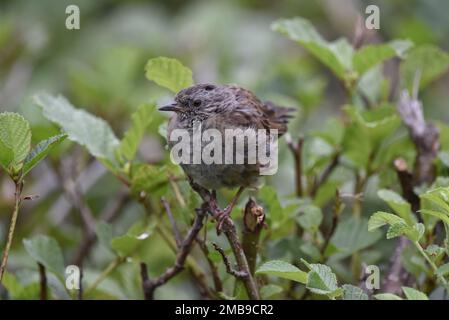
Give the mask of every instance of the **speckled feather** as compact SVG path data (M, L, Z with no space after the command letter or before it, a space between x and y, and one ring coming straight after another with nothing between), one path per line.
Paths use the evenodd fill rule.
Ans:
M210 84L198 84L180 91L175 97L176 107L176 112L170 120L167 131L169 137L173 129L183 129L192 130L194 121L201 121L202 130L214 128L223 133L225 129L245 128L262 129L277 129L280 136L287 131L287 123L294 109L279 107L270 102L263 103L250 91L234 85L225 85L221 86ZM206 188L213 189L224 187L257 186L259 174L259 164L181 164L184 171L197 183Z

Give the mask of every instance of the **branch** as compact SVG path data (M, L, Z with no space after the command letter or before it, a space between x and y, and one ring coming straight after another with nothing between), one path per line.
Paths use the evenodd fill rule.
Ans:
M402 188L402 193L404 197L411 205L413 211L416 212L418 211L420 206L420 202L419 198L414 191L413 175L408 169L407 164L403 158L399 158L394 161L394 166L399 180Z
M302 150L304 143L304 138L302 137L299 138L297 143L294 143L291 139L290 135L286 134L286 141L289 148L293 155L294 159L295 168L296 194L299 198L303 196L302 173Z
M209 266L210 270L212 274L212 278L214 283L214 287L216 292L220 292L223 291L223 286L222 282L218 273L218 268L209 256L209 250L204 240L203 240L198 237L195 239L203 253L206 260Z
M179 248L181 245L182 240L181 235L177 226L176 221L174 217L169 204L163 196L161 199L162 206L163 205L171 223L174 234L177 247Z
M83 273L83 268L80 267L79 270L80 270L79 279L79 285L78 296L78 300L83 300L83 290L84 290L82 282L84 274Z
M326 235L324 241L323 245L321 248L321 253L323 257L328 246L333 235L334 234L338 224L338 220L340 215L344 208L344 206L341 199L341 195L339 190L337 188L336 193L334 205L332 209L332 220L330 229Z
M434 124L425 121L423 113L423 108L421 102L415 98L411 98L407 91L403 91L398 105L398 110L404 123L407 127L417 151L414 171L413 176L414 185L418 185L424 183L432 183L435 177L435 168L433 162L437 155L440 146L439 141L439 132Z
M256 300L260 299L256 282L251 274L247 259L238 237L235 225L230 216L226 216L223 222L222 229L229 242L237 262L238 270L247 274L243 281L245 288L250 299ZM214 194L211 193L206 189L197 184L190 179L188 180L192 188L203 200L203 206L212 216L218 220L218 218L222 212L218 206L217 201Z
M263 208L256 203L254 199L250 198L245 206L243 222L244 220L244 226L242 242L243 249L247 258L250 271L253 276L254 274L256 265L258 249L259 249L259 241L261 232L263 227L266 226L264 220L265 220L265 216Z
M21 202L21 198L23 187L23 182L20 178L20 180L15 182L15 194L14 192L15 203L13 213L11 218L10 227L8 233L7 240L6 244L4 248L2 259L0 267L0 283L2 282L3 276L6 269L9 253L11 246L18 215Z
M147 269L144 263L141 264L141 272L142 286L144 293L145 299L150 300L154 299L154 292L156 289L164 284L183 270L185 261L189 253L192 246L193 241L195 240L203 225L203 220L206 214L206 210L202 207L203 208L198 209L195 219L192 226L189 231L186 237L182 242L178 251L174 265L170 267L161 275L155 279L149 279Z
M328 179L336 167L338 166L339 162L340 153L336 153L332 159L332 160L328 166L324 170L319 180L313 187L311 191L311 197L314 198L318 190Z
M131 199L127 191L122 191L114 198L114 202L107 206L100 215L99 221L103 221L109 223L113 221L118 217L122 210ZM87 236L83 237L82 241L78 248L72 261L72 264L80 266L84 263L83 262L89 254L92 248L96 241L97 237L95 233L89 233Z
M419 210L420 204L419 198L414 191L414 187L425 183L429 184L433 182L435 175L434 159L436 158L439 148L439 133L437 128L431 123L425 121L421 102L417 98L417 92L418 84L415 80L415 90L412 98L406 90L402 92L398 106L398 111L402 119L408 130L417 152L415 160L415 167L413 173L408 170L407 164L404 159L399 158L394 161L394 166L401 185L403 197L411 204L412 209L415 213ZM401 286L408 279L408 274L402 265L401 260L402 253L409 243L405 237L400 237L390 263L390 269L384 283L385 292L397 293L401 292Z
M81 189L71 170L74 165L71 163L75 160L67 160L63 163L61 171L62 172L58 172L61 180L62 186L69 201L72 205L74 207L79 211L84 228L85 236L89 237L93 234L95 234L95 219L92 212L90 208L83 198L83 194Z
M38 263L39 272L40 282L40 300L47 300L47 281L45 268L42 264Z
M242 271L234 270L230 264L230 262L223 249L216 244L214 243L212 243L214 247L220 254L221 255L226 268L227 273L228 273L239 279L242 279L248 276L248 275L246 272Z

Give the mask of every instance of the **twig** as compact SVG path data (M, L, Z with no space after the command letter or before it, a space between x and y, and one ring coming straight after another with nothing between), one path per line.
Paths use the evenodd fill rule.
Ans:
M262 229L265 225L265 216L264 211L262 207L258 205L254 199L250 198L245 206L243 222L244 220L244 227L242 241L242 246L246 256L251 274L254 275L257 259L257 255L259 248L259 242L260 236Z
M287 133L286 137L286 141L289 148L292 153L294 158L295 170L296 195L299 197L303 197L302 171L302 150L304 142L304 138L302 137L299 138L297 143L294 143L291 139L291 138Z
M212 277L214 284L214 288L216 292L220 292L223 291L223 285L221 279L219 275L217 266L216 265L209 256L209 250L204 240L197 237L196 240L209 266L210 271L212 275ZM207 215L206 218L207 220Z
M235 225L230 216L225 216L223 223L223 231L229 242L237 262L239 271L247 272L247 276L243 280L244 285L249 298L255 300L260 299L256 282L251 274L247 259L238 237ZM219 217L222 211L218 207L216 198L209 191L195 183L189 178L189 182L193 190L202 198L204 202L203 204L209 213L211 213L215 218Z
M156 289L164 284L183 270L185 261L189 253L192 246L193 241L195 240L203 225L203 220L206 214L206 210L203 208L197 209L197 214L193 223L193 224L184 240L182 242L176 257L174 265L170 267L161 275L155 279L149 279L147 272L144 276L143 272L147 271L146 268L141 269L142 287L144 291L144 295L146 299L151 300L154 298L154 292Z
M75 160L67 160L63 163L61 172L56 171L60 176L61 182L66 195L69 201L79 212L83 223L85 235L90 236L91 234L95 234L95 219L91 210L87 203L83 200L82 192L80 187L70 170L73 166L71 162Z
M99 221L103 221L109 223L115 220L126 205L131 199L127 191L121 191L115 198L114 202L107 206L104 210L100 215ZM82 265L84 260L88 257L91 250L96 241L97 237L95 233L90 233L82 239L82 240L77 250L72 261L72 264L80 266Z
M449 290L448 287L448 283L447 281L442 274L438 272L438 268L437 267L430 257L427 254L422 247L418 241L414 241L416 242L413 242L415 246L431 267L432 270L434 274L441 283L446 288L444 289Z
M40 300L47 300L47 281L45 267L40 263L38 263L39 272L40 282Z
M337 166L338 166L339 162L340 153L336 153L332 159L332 160L329 165L325 168L318 182L314 184L312 188L310 193L312 198L315 197L316 194L318 190L328 179Z
M412 173L408 169L408 167L406 162L403 158L399 158L394 161L394 166L399 180L402 188L402 193L404 197L411 205L413 211L416 212L418 211L420 206L420 202L419 198L416 194L413 189L414 186Z
M324 242L321 248L321 254L324 256L326 248L327 248L333 235L334 234L338 224L338 221L340 214L343 210L343 204L341 200L341 196L339 191L337 188L336 192L334 205L332 209L332 220L330 229L326 235L325 238Z
M207 284L205 280L206 278L205 274L201 267L198 264L196 260L189 256L186 258L186 263L191 271L191 273L194 277L196 281L195 283L200 287L200 291L207 292L210 297L214 296L209 292ZM176 256L178 250L176 242L171 235L168 230L166 230L164 225L159 221L156 225L156 231ZM148 213L154 213L150 202L146 201L145 198L139 198L139 202L143 205ZM153 215L158 219L158 215Z
M147 289L147 283L149 282L148 271L146 263L142 262L141 261L140 266L141 283L143 294L144 292L144 299L147 300L152 300L153 298L150 291L148 290Z
M440 146L439 141L439 132L435 125L429 122L426 122L424 118L422 105L420 101L411 97L407 91L403 91L398 106L398 110L404 123L407 127L417 151L414 171L413 175L414 181L414 185L418 185L424 183L432 183L435 177L435 168L433 162L437 155Z
M84 276L83 272L83 268L81 267L79 267L80 272L79 277L79 285L78 296L78 300L83 300L83 281L83 276Z
M118 257L112 261L107 267L96 279L85 291L85 293L84 293L86 297L97 288L98 285L112 272L120 265L125 261L125 257Z
M439 147L439 134L438 130L432 123L426 122L424 118L422 105L417 96L419 83L416 76L414 83L413 97L412 98L406 90L402 92L398 106L398 111L409 132L417 151L414 172L409 172L406 163L403 159L396 159L394 163L395 169L402 188L403 197L412 205L412 210L416 213L419 209L420 205L418 196L415 193L413 188L418 185L425 183L431 184L435 177L435 168L433 162L437 155ZM386 292L396 293L400 292L402 284L407 278L408 274L402 265L401 260L402 253L407 246L409 242L405 237L400 237L398 241L397 246L391 260L388 275L384 282L384 287Z
M175 194L177 200L181 206L182 208L186 207L186 203L180 191L177 183L176 182L176 177L175 177L171 175L169 177L169 182Z
M218 244L212 243L214 247L220 254L221 255L226 268L227 273L228 273L239 279L242 279L248 276L248 275L246 272L242 271L234 270L231 265L229 260L222 248L217 245Z
M181 245L182 240L181 235L177 226L176 221L174 217L169 204L163 196L161 199L162 206L163 205L171 223L177 246L179 248Z
M0 283L2 282L3 276L5 271L12 242L15 228L18 216L20 204L21 204L21 196L23 188L23 182L20 178L19 180L15 182L15 191L14 195L15 199L15 203L13 213L11 218L10 227L8 233L6 245L4 250L0 267Z

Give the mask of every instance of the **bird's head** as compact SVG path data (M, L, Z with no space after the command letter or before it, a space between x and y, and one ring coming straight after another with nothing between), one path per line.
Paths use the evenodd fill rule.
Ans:
M200 116L204 118L212 114L219 112L223 106L222 103L229 95L224 86L219 86L212 84L204 83L206 84L197 84L182 90L175 95L175 102L158 109L162 111L171 111L180 115L181 117L190 115L193 116Z

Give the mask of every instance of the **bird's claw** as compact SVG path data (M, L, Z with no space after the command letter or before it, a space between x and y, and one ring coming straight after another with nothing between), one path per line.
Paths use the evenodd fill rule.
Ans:
M219 235L220 235L224 224L229 217L230 213L230 209L228 207L218 213L215 218L217 222L216 231L218 236Z

